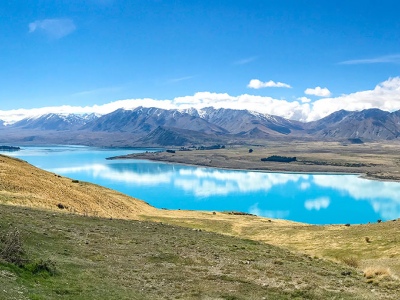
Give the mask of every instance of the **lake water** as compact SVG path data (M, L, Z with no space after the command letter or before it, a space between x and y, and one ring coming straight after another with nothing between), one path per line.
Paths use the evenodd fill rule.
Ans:
M104 149L76 146L60 146L58 147L25 147L20 151L5 154L21 158L38 167L71 178L94 183L111 188L143 200L158 208L194 210L223 211L240 211L272 218L280 218L314 224L362 223L375 222L379 219L388 220L400 217L400 183L365 180L353 175L302 174L286 173L270 173L226 170L161 163L139 160L106 160L107 157L145 151L150 149Z

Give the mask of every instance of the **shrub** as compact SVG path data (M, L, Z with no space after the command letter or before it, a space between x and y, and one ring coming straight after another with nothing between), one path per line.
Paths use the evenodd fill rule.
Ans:
M342 262L349 266L354 268L358 268L359 266L359 260L355 257L344 257L346 258L342 258Z
M296 157L288 157L284 156L272 155L272 156L265 158L261 158L261 161L281 162L288 163L298 160L297 159Z
M33 274L45 274L51 276L55 275L57 272L56 266L54 261L41 259L41 260L32 263L26 258L26 254L23 245L21 236L19 231L14 228L5 233L0 235L0 261L2 260L5 262L13 264L19 267L29 271Z
M5 261L22 267L27 260L24 258L25 252L22 242L20 234L21 233L15 228L0 236L0 258Z
M34 274L47 274L51 276L55 275L57 272L57 270L55 262L51 260L44 260L42 259L34 263L29 266L30 271Z

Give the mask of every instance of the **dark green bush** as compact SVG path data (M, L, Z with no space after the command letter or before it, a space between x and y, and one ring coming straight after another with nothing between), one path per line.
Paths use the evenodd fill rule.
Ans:
M33 274L44 274L52 276L56 274L57 274L57 270L55 262L51 260L44 260L42 259L38 261L31 264L27 267Z
M266 161L281 162L285 162L287 163L292 162L297 160L297 158L295 157L290 157L274 155L266 158L262 158L261 161Z

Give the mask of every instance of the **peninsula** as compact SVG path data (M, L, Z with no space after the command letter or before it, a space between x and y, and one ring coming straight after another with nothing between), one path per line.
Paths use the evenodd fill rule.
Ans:
M263 145L235 146L228 146L219 149L182 151L178 148L172 151L138 153L110 158L108 159L142 159L201 166L232 169L255 170L270 172L293 172L316 173L322 172L331 173L349 173L360 174L364 177L377 180L400 181L399 167L400 163L398 154L399 142L373 143L354 144L341 142L297 141L284 142L270 141ZM287 157L296 157L296 161L287 162L271 161L262 161L263 158L277 155Z

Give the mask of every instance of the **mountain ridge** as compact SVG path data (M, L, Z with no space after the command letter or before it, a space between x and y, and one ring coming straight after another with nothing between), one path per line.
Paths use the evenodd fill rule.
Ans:
M287 138L301 139L335 140L340 141L357 138L367 141L386 140L393 140L400 137L400 111L389 112L374 108L358 111L339 110L319 120L311 122L303 122L286 119L282 117L259 113L254 111L207 107L200 109L191 108L178 110L174 108L170 110L152 107L138 107L134 109L120 109L104 115L50 114L24 119L13 124L5 125L0 121L0 129L4 139L0 139L4 143L6 136L13 137L15 141L29 141L29 136L43 136L52 132L58 132L61 144L62 136L68 134L68 142L74 142L74 135L80 138L75 141L81 144L85 144L84 139L88 140L88 144L99 143L95 136L101 136L103 140L102 145L114 144L114 136L118 135L118 141L125 145L170 145L183 146L192 144L211 143L244 143L258 140L283 139ZM130 140L126 143L122 142L124 135Z

